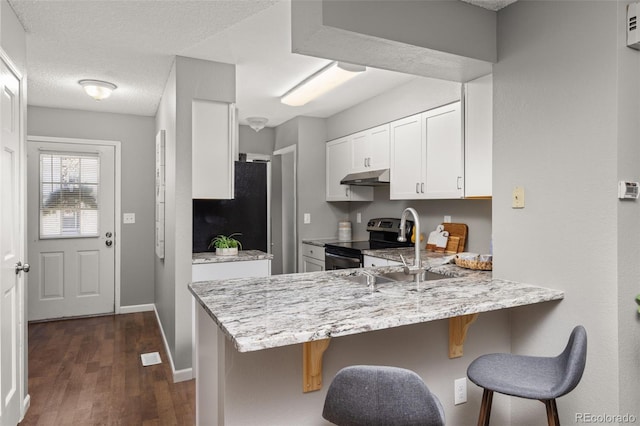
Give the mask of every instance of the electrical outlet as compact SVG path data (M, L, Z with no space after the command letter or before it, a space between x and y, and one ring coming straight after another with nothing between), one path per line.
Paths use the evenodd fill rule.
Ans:
M357 223L361 223L362 221L362 216L360 212L358 212L356 216L356 221Z
M459 378L454 381L454 405L462 404L467 402L467 378Z
M134 224L135 222L135 213L124 213L123 216L123 223L126 224Z
M512 208L517 209L521 209L525 207L525 197L524 188L522 187L516 187L513 189L512 198Z
M451 223L451 216L449 215L445 215L444 218L443 222L446 223Z
M311 217L310 213L304 213L304 219L303 217L304 224L310 224L311 222Z

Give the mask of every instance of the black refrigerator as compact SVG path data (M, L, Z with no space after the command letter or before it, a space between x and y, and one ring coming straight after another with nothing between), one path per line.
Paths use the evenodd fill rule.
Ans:
M209 242L218 234L229 235L237 232L243 234L234 237L242 243L242 250L256 249L267 253L267 246L268 224L267 219L268 199L267 164L263 162L237 162L235 164L235 199L229 200L215 200L193 199L193 252L215 251L215 249L208 249Z

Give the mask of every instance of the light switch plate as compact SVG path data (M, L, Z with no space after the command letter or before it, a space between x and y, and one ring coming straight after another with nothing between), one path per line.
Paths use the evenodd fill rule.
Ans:
M123 223L126 224L134 224L135 222L135 213L124 213L123 216Z
M517 209L521 209L525 207L525 197L524 188L518 186L513 189L512 198L512 208Z
M311 217L310 213L304 213L304 224L310 224L311 222Z
M362 221L362 216L360 212L357 212L356 217L356 221L357 223L361 223Z

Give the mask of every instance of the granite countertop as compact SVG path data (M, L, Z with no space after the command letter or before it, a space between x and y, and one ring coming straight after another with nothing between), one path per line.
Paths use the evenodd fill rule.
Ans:
M445 274L451 278L422 282L417 287L414 281L379 283L374 290L362 282L364 271L374 274L403 271L399 266L340 270L192 283L188 286L191 293L240 352L247 352L395 327L561 299L565 296L562 291L506 280L492 279L490 272L466 270L451 264L431 266L432 271Z
M262 260L269 260L273 259L273 255L257 250L240 250L236 256L218 256L213 252L208 252L192 253L192 264L214 263L235 262L241 261Z

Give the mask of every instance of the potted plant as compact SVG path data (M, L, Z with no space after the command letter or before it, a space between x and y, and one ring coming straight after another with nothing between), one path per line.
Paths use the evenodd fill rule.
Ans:
M234 236L243 235L240 233L233 233L227 236L223 235L218 235L212 239L208 247L210 249L214 247L216 248L216 255L237 255L239 248L241 251L242 246L241 242L234 238Z

